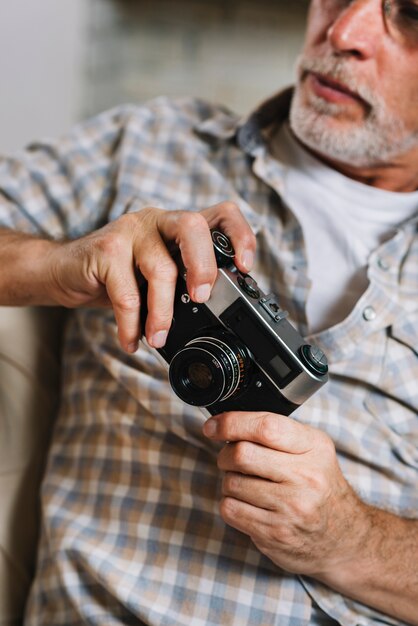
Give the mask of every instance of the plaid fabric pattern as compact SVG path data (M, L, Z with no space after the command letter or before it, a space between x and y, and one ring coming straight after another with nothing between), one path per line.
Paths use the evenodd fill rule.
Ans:
M203 414L179 401L168 386L166 373L153 353L143 345L135 355L127 355L119 348L112 312L92 309L73 311L66 333L62 400L42 491L43 527L37 574L27 610L26 625L221 625L303 626L336 623L346 626L400 624L313 581L283 572L257 551L248 538L224 524L218 513L221 477L216 465L217 447L202 437ZM273 98L244 122L226 110L200 101L159 99L146 106L117 108L79 126L58 142L45 141L10 159L0 160L0 225L52 237L76 237L120 216L134 197L136 209L148 205L171 209L197 210L226 199L236 201L257 235L258 251L253 274L265 291L275 291L301 333L314 340L330 357L330 382L295 413L294 418L325 430L334 439L345 476L365 501L407 517L416 517L418 508L418 358L418 242L415 218L400 226L396 234L370 256L369 286L348 317L336 326L310 337L304 313L309 284L302 234L296 218L280 201L283 167L268 154L267 135L272 123L285 116L289 93ZM375 318L364 312L373 306Z

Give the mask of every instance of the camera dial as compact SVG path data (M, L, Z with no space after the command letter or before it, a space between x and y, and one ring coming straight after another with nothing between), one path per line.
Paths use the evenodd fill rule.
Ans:
M205 407L239 394L246 386L252 366L252 360L247 349L238 338L226 331L215 330L210 332L205 336L194 338L173 356L169 369L169 380L174 391L182 400L194 406Z
M212 243L214 247L214 251L218 267L224 267L232 264L235 256L235 252L231 242L227 236L220 231L216 230L211 230Z
M328 372L328 362L326 357L322 350L321 351L319 347L306 344L301 347L300 353L305 363L313 373L324 375Z

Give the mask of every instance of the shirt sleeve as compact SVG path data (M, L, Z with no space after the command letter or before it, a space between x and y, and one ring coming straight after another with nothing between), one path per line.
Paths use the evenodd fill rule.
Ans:
M8 228L51 238L75 238L99 227L108 221L108 216L114 201L120 163L120 154L124 136L133 118L138 118L142 108L127 105L109 111L78 125L66 135L57 141L46 140L34 143L12 157L0 157L0 227ZM119 201L127 201L133 190L127 188L125 196L119 194Z

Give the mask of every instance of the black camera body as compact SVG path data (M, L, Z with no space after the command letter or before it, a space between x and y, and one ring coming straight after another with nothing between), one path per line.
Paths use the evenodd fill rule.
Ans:
M204 305L193 302L187 292L184 267L180 267L175 296L173 320L165 346L157 351L168 366L170 384L178 397L188 404L204 408L212 415L231 410L254 411L267 411L288 415L305 401L326 382L328 369L326 357L320 349L306 343L287 319L287 313L281 309L276 296L264 294L250 275L241 273L233 263L234 251L228 238L220 231L212 230L212 239L218 266L218 275L208 301ZM141 289L141 301L146 303L146 283Z

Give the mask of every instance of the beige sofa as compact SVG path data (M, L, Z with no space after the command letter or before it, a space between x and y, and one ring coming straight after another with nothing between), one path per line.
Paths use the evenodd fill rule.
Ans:
M62 311L55 309L0 307L0 626L15 626L21 623L27 594L34 572L39 525L39 488L58 398L59 374L59 351L64 315Z

